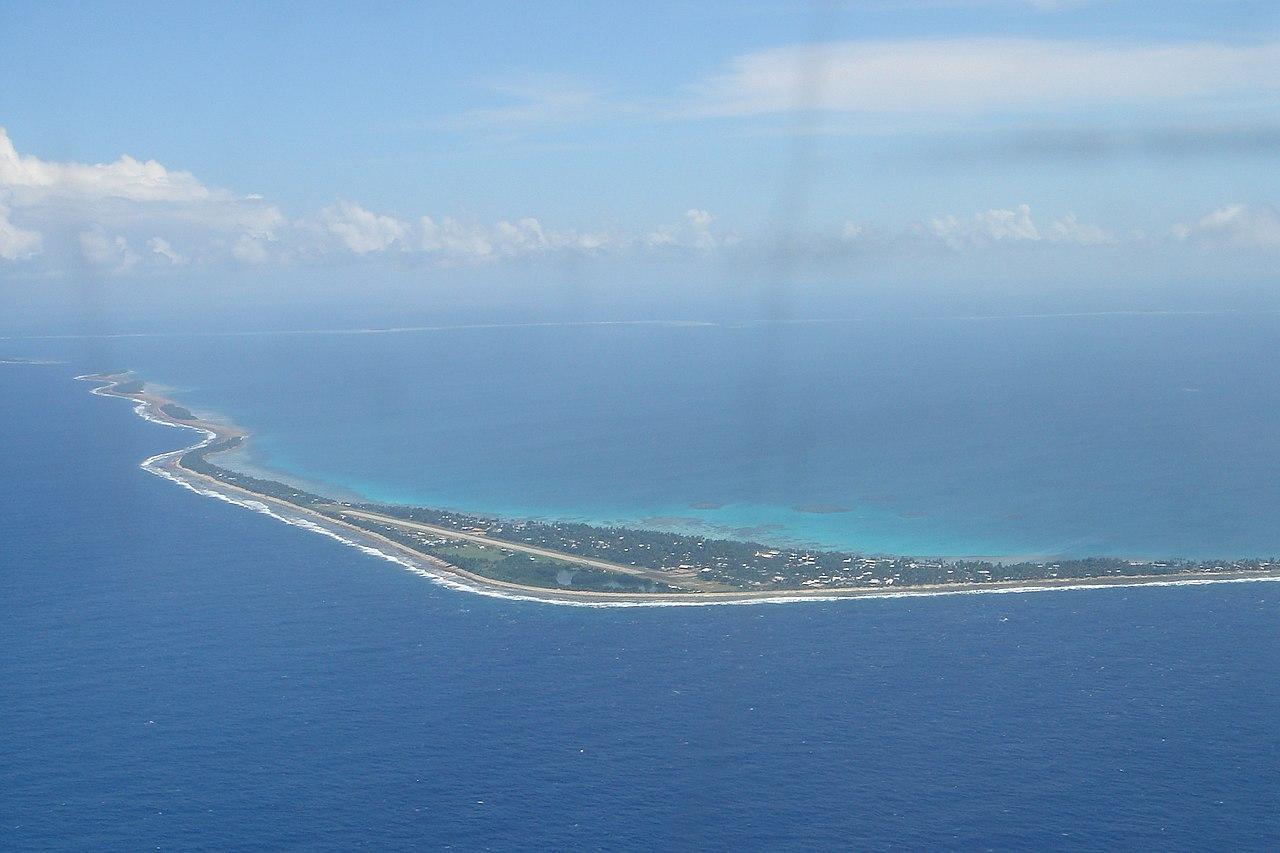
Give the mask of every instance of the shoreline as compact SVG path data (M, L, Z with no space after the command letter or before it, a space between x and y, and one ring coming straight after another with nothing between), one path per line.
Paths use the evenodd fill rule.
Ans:
M185 412L177 403L148 389L140 380L126 379L127 373L77 375L74 380L98 383L90 393L132 401L137 416L168 427L195 430L204 436L198 443L152 456L139 463L141 468L201 494L272 516L279 521L325 535L453 589L514 600L593 607L642 606L694 606L835 601L849 599L928 597L946 595L994 594L1272 581L1280 581L1280 565L1270 565L1260 570L1203 570L1194 572L1047 578L811 589L723 590L710 588L664 592L617 592L535 586L493 578L468 570L369 529L298 504L233 484L180 464L184 456L221 441L238 446L249 434L237 426L195 417L178 419L163 411L167 406ZM425 528L453 539L479 541L482 545L532 553L540 551L514 542L394 520L394 524ZM543 549L558 559L607 567L610 571L650 576L655 572ZM393 519L360 510L338 511L342 514L369 516L380 522ZM135 381L141 382L137 389L117 390Z

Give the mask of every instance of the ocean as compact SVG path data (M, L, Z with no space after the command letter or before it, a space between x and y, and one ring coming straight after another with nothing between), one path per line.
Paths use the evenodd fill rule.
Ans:
M723 326L590 326L431 330L383 334L222 336L5 341L3 356L57 358L55 365L0 365L0 481L6 493L0 536L0 848L17 849L673 848L1275 848L1280 842L1280 585L1268 582L772 605L588 609L488 598L445 588L339 543L179 488L138 468L143 457L190 443L190 434L141 421L123 401L92 397L74 374L130 367L170 387L183 403L237 420L255 433L252 463L373 497L551 517L633 520L912 553L1274 554L1278 550L1276 317L1163 315Z
M364 333L127 338L24 342L16 354L70 358L79 369L135 368L193 408L234 419L254 434L245 464L364 498L513 516L619 523L878 553L961 556L1271 557L1280 551L1280 313L1106 315L817 322L772 325L676 324L510 326Z

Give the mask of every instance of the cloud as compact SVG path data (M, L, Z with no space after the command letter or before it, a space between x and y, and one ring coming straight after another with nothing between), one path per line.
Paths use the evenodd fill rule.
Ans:
M799 108L858 114L962 114L1045 110L1086 105L1139 104L1221 96L1280 92L1280 41L1246 46L1197 41L1145 44L1014 38L968 38L960 39L827 42L762 50L734 58L725 70L694 85L690 115L743 116L792 112Z
M956 249L968 244L1004 240L1040 240L1040 233L1031 218L1029 206L1024 204L1015 210L1003 209L992 209L962 219L953 214L934 218L927 222L928 231Z
M186 263L186 258L174 250L168 242L162 238L158 237L153 237L148 240L147 244L153 254L173 265L181 265Z
M252 266L264 264L271 258L268 246L271 241L265 237L247 233L239 236L229 250L231 255L236 261Z
M419 245L423 252L454 257L486 258L492 255L494 250L489 236L483 228L463 225L451 217L444 217L439 222L425 215L419 222L420 240Z
M720 244L712 230L712 214L697 207L688 211L680 223L632 232L616 229L583 230L548 227L532 216L500 220L491 224L464 223L453 217L406 219L372 210L345 199L293 220L258 195L241 195L205 185L189 173L124 155L106 166L53 162L17 153L7 135L0 131L0 260L11 262L41 253L48 270L67 273L80 269L119 272L185 265L196 266L324 263L324 259L342 255L374 257L390 253L442 264L476 263L570 252L589 254L618 253L661 246L693 251L711 249ZM662 233L662 240L646 239L651 233Z
M840 236L840 240L844 242L850 243L858 241L866 237L868 232L864 224L852 221L847 221L841 226Z
M683 222L661 226L650 231L644 235L642 242L645 246L652 248L663 247L674 247L691 248L705 251L732 244L737 241L736 236L720 237L713 233L711 226L716 217L705 209L691 208L684 213Z
M447 118L441 124L446 130L488 129L509 133L515 129L556 127L599 116L604 113L630 109L625 105L607 100L599 90L567 75L525 74L515 78L496 82L489 87L491 91L507 102L503 106L475 109Z
M391 216L375 214L352 202L342 202L319 211L318 221L331 234L337 237L345 247L357 254L382 251L403 240L409 232L408 224Z
M693 234L694 245L701 249L713 249L716 244L715 238L710 234L710 226L715 217L707 211L702 209L691 209L685 212L685 218L688 222Z
M4 127L0 127L0 186L24 200L53 197L91 199L114 198L138 201L204 201L214 196L215 192L204 186L189 172L171 171L153 160L142 162L125 155L111 163L94 165L45 161L33 156L19 156Z
M1023 204L1013 209L991 209L963 217L951 214L931 218L916 230L941 240L951 248L962 249L998 243L1027 243L1042 242L1093 245L1112 242L1110 235L1098 226L1080 222L1075 215L1070 213L1042 229L1033 219L1029 205Z
M462 223L451 217L437 219L427 216L419 219L416 244L423 253L443 259L479 261L533 256L557 252L573 252L589 254L619 253L641 249L709 250L725 243L712 232L713 215L701 208L687 210L681 222L664 225L639 233L611 229L587 231L549 228L533 217L499 221L491 226Z
M553 252L572 251L591 253L622 250L634 244L634 239L622 233L603 231L584 232L571 229L548 229L536 218L526 217L512 221L502 220L493 225L463 224L451 217L444 217L438 221L426 215L419 222L417 244L424 253L447 260L482 260L523 257Z
M120 235L108 235L100 230L83 231L78 237L84 258L93 266L111 272L123 272L132 268L138 262L138 256L130 246L126 238Z
M1114 237L1099 226L1080 222L1074 213L1068 213L1063 218L1050 223L1045 232L1045 238L1051 242L1066 243L1072 243L1080 245L1096 245L1115 242Z
M714 216L705 210L699 209L691 209L685 212L685 217L694 228L699 229L706 229L714 219Z
M1245 248L1280 248L1280 211L1269 205L1252 206L1240 203L1231 203L1208 213L1192 224L1179 223L1173 227L1173 236L1179 241L1190 241L1206 245Z
M198 260L213 260L244 235L268 240L289 224L279 209L257 196L239 196L227 190L206 186L189 172L170 169L153 160L141 161L126 154L107 164L56 162L18 153L6 130L0 131L0 259L13 260L40 252L49 266L130 269L140 258L130 246L146 244L149 258L169 264L191 259L172 250L174 243L189 245ZM24 228L14 226L10 214L20 214Z
M40 252L42 243L42 236L38 232L21 228L13 224L9 218L9 209L4 205L0 203L0 258L7 260L17 260L34 256Z
M499 222L494 229L494 235L504 254L524 254L532 252L543 252L554 245L554 239L545 232L537 219L527 216L514 223L505 221Z
M563 228L530 215L483 223L443 215L408 219L372 210L352 201L341 201L292 219L264 199L205 186L188 173L125 156L103 166L49 162L15 153L7 135L0 135L0 265L23 263L23 276L32 271L71 275L83 270L115 273L157 271L179 265L197 269L243 266L324 264L337 259L395 257L397 265L449 266L506 262L564 255L635 257L776 249L781 238L795 254L834 259L874 252L909 258L935 253L940 246L959 251L981 251L1002 246L1056 245L1062 247L1126 246L1169 247L1180 242L1243 249L1280 246L1280 212L1267 205L1228 204L1187 224L1177 224L1162 237L1146 238L1124 230L1115 232L1069 214L1038 221L1028 205L935 215L902 229L861 221L793 234L758 233L747 239L723 228L711 211L694 205L664 224L646 227Z

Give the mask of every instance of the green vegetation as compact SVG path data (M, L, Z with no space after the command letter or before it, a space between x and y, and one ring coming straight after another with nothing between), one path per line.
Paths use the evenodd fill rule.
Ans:
M165 403L160 406L160 411L165 415L173 419L184 421L195 420L195 416L187 409L181 406L171 403Z
M513 552L492 548L463 541L456 544L445 544L434 548L434 552L443 558L451 560L466 560L478 563L498 563Z
M587 567L571 562L526 554L406 529L369 520L346 516L341 520L354 524L419 552L434 556L458 568L487 578L530 586L591 591L636 592L673 592L678 590L666 584L622 573ZM336 509L330 506L321 509L326 515L336 516Z
M214 465L206 460L207 455L232 449L240 445L243 440L239 435L217 440L204 447L187 451L178 462L184 468L249 491L312 509L333 504L330 499L275 481L254 477Z
M1142 562L1108 558L1093 558L1005 564L983 561L868 555L800 548L780 548L752 541L730 540L624 527L602 527L570 522L510 521L426 508L364 504L362 509L406 520L485 535L491 538L530 545L568 554L661 571L678 570L695 573L697 578L744 591L799 589L870 588L948 584L1170 575L1193 573L1269 571L1280 566L1275 560L1238 560L1222 562L1166 561Z
M344 516L343 521L362 527L416 551L434 556L456 567L478 575L508 582L539 587L597 591L630 592L670 592L676 590L669 585L620 573L586 567L571 563L410 532L399 528ZM189 451L179 459L182 467L258 494L265 495L336 518L341 507L330 499L276 481L253 477L212 464L205 457L240 445L243 439L238 436L215 441L205 447Z
M1277 560L1187 561L1127 561L1108 557L1006 564L981 561L867 555L800 548L780 548L756 542L721 539L622 527L600 527L577 523L502 520L428 508L359 503L353 507L393 518L513 543L650 571L671 573L671 583L475 543L349 516L340 519L479 576L543 588L625 592L679 592L682 576L748 593L787 590L875 589L936 585L1223 573L1280 572ZM338 519L348 505L275 481L245 475L209 463L207 456L239 446L241 437L229 437L182 455L181 466L226 483Z
M449 563L470 572L497 580L531 586L606 592L654 592L675 591L670 586L627 575L516 553L509 553L496 561L438 555Z

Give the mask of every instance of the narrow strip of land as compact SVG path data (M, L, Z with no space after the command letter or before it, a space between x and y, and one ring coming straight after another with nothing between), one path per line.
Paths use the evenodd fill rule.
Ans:
M220 495L247 498L324 525L330 533L339 527L363 537L383 554L409 557L441 579L454 580L474 590L535 597L544 601L590 603L694 603L769 601L941 594L1280 579L1280 560L1174 561L1147 562L1104 558L1013 564L860 555L802 549L780 550L761 544L638 530L597 528L576 523L506 522L426 508L410 509L348 504L269 479L262 479L210 464L206 457L242 446L246 433L234 425L201 418L126 374L77 376L101 383L93 393L132 400L138 413L149 420L204 431L207 439L193 446L148 458L143 468L193 487L217 489ZM503 556L493 561L461 553L471 546L490 548ZM625 564L605 558L622 553L639 558L645 565ZM585 570L563 572L560 566Z
M508 551L518 552L591 568L624 574L666 584L674 582L689 589L712 591L727 591L723 585L705 582L696 578L692 572L675 570L654 570L606 561L496 538L481 534L401 519L396 517L357 509L335 508L337 515L357 518L400 529L427 533L449 539L460 540Z

